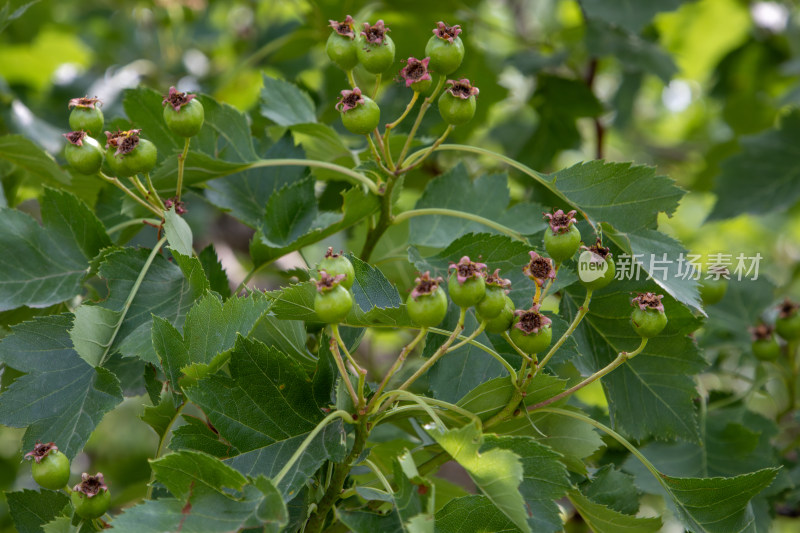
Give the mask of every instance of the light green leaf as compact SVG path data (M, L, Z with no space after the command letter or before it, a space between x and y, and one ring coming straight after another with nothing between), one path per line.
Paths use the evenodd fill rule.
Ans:
M572 490L568 495L570 500L589 527L596 533L648 533L660 531L662 523L660 518L640 518L613 510L604 505L592 501L578 491Z
M72 324L72 315L54 315L40 318L11 327L13 334L0 340L0 362L27 374L18 379L0 395L0 423L10 427L27 427L23 441L23 449L32 449L37 441L56 442L60 450L70 457L75 457L104 415L123 400L119 382L111 372L101 368L95 369L84 362L74 350L68 332Z
M38 491L23 489L22 491L8 492L4 495L9 508L10 514L18 533L41 533L45 530L41 527L48 523L61 514L65 507L69 505L69 498L61 492L42 489Z
M69 334L76 352L90 365L94 367L100 365L113 339L123 315L118 311L91 305L81 305L75 311L75 318L73 326Z
M316 122L316 116L313 102L309 96L295 85L291 83L264 75L263 80L264 87L261 92L260 105L260 111L263 116L282 126L289 126Z
M192 231L187 222L179 215L175 211L174 207L164 212L164 217L165 221L164 226L165 234L172 249L185 256L193 256L193 240Z
M518 489L523 479L523 467L518 456L509 450L493 449L478 453L484 440L480 430L475 424L468 424L461 428L444 431L436 427L428 428L428 432L440 446L452 456L468 473L474 482L491 501L500 510L523 532L531 533L527 520L526 505Z
M492 417L508 404L516 387L508 377L499 377L487 381L477 386L459 400L458 405L472 412L485 421ZM532 405L556 395L564 390L567 381L545 373L539 373L529 382L525 404Z
M0 159L6 160L23 169L32 177L35 182L43 182L55 185L70 185L70 175L60 168L53 158L32 141L21 135L5 135L0 137Z
M162 392L160 399L157 405L149 406L145 407L143 413L140 418L154 430L159 439L163 440L167 432L171 427L177 415L178 410L175 404L173 395L171 391L167 390Z

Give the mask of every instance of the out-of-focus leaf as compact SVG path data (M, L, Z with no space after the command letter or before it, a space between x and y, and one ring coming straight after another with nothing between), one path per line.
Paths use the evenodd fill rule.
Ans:
M296 86L288 82L264 75L263 80L264 86L261 92L260 105L261 114L281 126L289 126L316 122L316 116L313 102L310 97Z
M60 492L43 489L36 491L25 489L21 491L5 493L5 497L9 507L11 517L18 533L44 533L42 527L59 515L69 503L69 498Z

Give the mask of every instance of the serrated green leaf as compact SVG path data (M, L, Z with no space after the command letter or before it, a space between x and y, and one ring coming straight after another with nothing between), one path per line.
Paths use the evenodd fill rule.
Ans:
M225 171L220 173L226 176L209 182L206 197L217 206L230 210L232 215L251 227L256 228L262 225L266 214L266 205L273 194L286 186L300 181L308 172L302 167L288 166L286 167L270 167L247 170L243 172L233 171ZM263 159L287 158L300 159L306 158L304 151L293 144L290 138L284 137L268 149Z
M437 533L483 533L491 531L493 533L517 533L521 530L486 497L478 495L473 495L453 499L444 506L441 510L436 513L435 529Z
M434 364L427 373L429 385L434 397L449 402L457 402L466 394L482 383L494 378L509 374L504 365L479 348L469 343L457 349L452 351ZM445 341L446 337L440 335L429 333L422 353L422 357L431 357ZM460 311L452 304L442 327L450 331L455 328ZM478 328L478 322L472 313L467 313L464 332L468 334ZM484 345L491 345L487 336L483 332L474 339Z
M601 504L592 501L578 491L572 490L568 495L570 500L580 515L593 531L597 533L649 533L661 530L662 523L660 518L641 518L621 513Z
M602 504L615 511L633 516L638 512L640 495L633 482L633 477L618 470L608 464L595 472L590 482L586 483L586 486L581 488L583 494L595 503Z
M722 161L721 173L715 180L714 191L717 197L717 202L709 217L712 221L738 216L743 213L762 214L783 210L795 205L800 197L800 182L796 179L798 170L798 156L800 152L796 140L800 132L800 110L795 110L782 116L778 126L765 132L750 136L743 137L740 141L742 151Z
M265 216L260 225L262 239L262 243L268 246L277 248L289 246L299 238L309 232L315 224L318 213L314 187L316 181L309 177L288 185L274 192L269 198L265 207Z
M507 377L499 377L487 381L477 386L459 400L456 404L475 414L485 421L495 415L507 405L516 389L515 384ZM532 405L556 395L564 390L566 381L551 375L539 372L529 383L525 400L526 405Z
M200 95L199 99L204 107L205 118L203 129L197 139L198 146L209 155L213 155L220 159L231 161L252 162L258 159L253 143L249 120L243 113L227 103L221 103L206 95ZM191 162L191 158L187 158L187 164Z
M678 478L662 475L664 483L673 499L679 517L685 527L694 533L706 533L755 532L753 512L748 503L751 499L771 484L778 472L778 468L766 468L756 472L729 478Z
M0 395L0 423L12 427L27 427L23 441L23 449L32 449L36 441L53 442L69 457L73 457L79 452L102 417L123 400L118 379L106 369L91 367L82 360L74 350L67 331L72 325L72 315L55 315L36 319L12 327L13 334L0 341L0 362L27 374L18 379Z
M696 395L695 384L691 377L707 366L696 345L687 335L699 327L700 320L669 297L663 301L669 321L663 333L649 341L642 353L601 379L608 401L610 413L615 425L635 439L640 440L650 435L665 439L676 437L698 442L697 416L693 400ZM630 325L630 293L646 289L640 284L615 282L612 293L602 292L594 294L589 307L590 311L573 335L584 357L573 361L584 373L591 373L607 365L622 351L632 351L642 341ZM584 300L584 290L568 290L562 302L563 308L571 318Z
M75 350L89 365L95 367L100 365L107 351L122 318L122 314L118 311L90 305L81 305L75 311L75 316L73 327L69 332Z
M48 523L61 514L65 507L69 505L69 499L64 493L43 489L36 491L25 489L21 491L5 493L5 498L8 505L11 517L18 533L44 533L42 526Z
M145 407L142 415L140 416L141 420L148 424L156 433L160 440L163 440L177 416L178 410L173 399L173 394L169 391L163 391L158 404Z
M162 533L166 531L180 531L184 533L225 533L253 527L267 528L267 532L278 531L288 522L288 514L285 505L269 479L260 478L245 486L240 496L235 499L217 492L202 492L197 495L193 495L186 501L169 498L150 500L136 506L128 508L114 519L114 529L121 533Z
M35 182L44 182L56 185L67 185L71 182L69 174L63 171L51 156L29 139L21 135L5 135L0 137L0 159L8 161L28 172Z
M289 245L281 247L270 246L265 240L263 235L258 230L250 244L250 252L253 262L257 265L272 261L288 253L317 242L328 236L347 228L361 221L378 210L379 206L377 198L373 195L365 192L359 187L353 187L342 193L343 201L342 212L319 212L308 231Z
M231 354L229 365L230 377L219 374L209 376L185 391L188 397L203 410L222 439L233 448L228 451L229 464L249 475L275 475L307 435L323 417L314 399L311 379L294 359L274 348L269 348L259 342L239 337ZM342 460L345 446L342 424L334 424L327 427L314 441L291 472L281 481L280 488L283 494L296 493L312 473L331 457ZM201 437L200 444L209 439L208 433L198 432L196 427L191 438Z
M181 369L190 364L190 356L180 333L169 321L160 317L153 317L153 323L151 331L153 348L159 359L166 378L172 389L176 391L180 390L179 381L182 376Z
M188 152L184 168L184 188L235 174L250 166L253 161L230 161L216 158L213 154L209 154L192 149ZM169 195L174 194L178 171L177 158L167 158L158 165L154 170L151 177L155 187L162 195Z
M352 152L344 143L341 136L331 127L326 124L313 123L295 124L289 127L296 144L300 144L310 159L333 162L351 163L345 166L353 166L353 159Z
M373 533L377 532L386 533L403 533L403 526L396 511L384 515L362 511L354 511L345 509L337 508L336 513L337 518L353 533Z
M186 221L179 215L175 211L174 207L164 212L164 230L170 247L185 256L193 256L193 239L191 229Z
M184 500L194 495L200 495L210 492L225 493L226 489L241 491L247 480L243 475L214 457L200 452L186 450L169 454L156 460L152 460L150 464L158 480L177 498Z
M429 182L423 194L415 205L415 209L430 208L444 208L478 215L500 223L524 235L534 234L544 229L546 225L541 216L543 207L533 204L517 204L509 210L510 197L507 175L503 174L483 176L471 182L465 166L460 163L449 171ZM427 215L412 218L409 222L409 243L425 246L445 247L458 237L468 233L488 232L492 234L496 231L482 224L460 218L438 215Z
M687 269L686 265L681 265L680 257L687 257L688 252L679 242L658 231L645 229L635 233L626 234L617 232L605 225L604 232L607 238L619 246L629 257L623 261L620 257L615 260L619 263L618 279L638 279L650 276L654 282L672 297L690 307L702 312L697 282L680 270ZM643 274L639 277L635 273L637 268L641 268ZM627 274L622 272L627 269Z
M316 365L315 357L310 353L307 347L307 334L304 322L297 320L282 320L269 313L263 315L252 328L248 337L259 341L270 347L275 347L305 365Z
M173 257L175 263L180 269L188 282L193 294L198 295L204 294L210 290L210 284L200 260L192 254L184 255L170 247L170 252Z
M531 533L527 520L526 505L518 489L523 479L523 469L519 456L509 450L493 449L479 453L484 440L478 425L470 423L461 428L442 431L436 427L428 429L428 432L440 446L452 456L468 473L475 483L492 502L501 511L523 532Z
M42 529L44 533L72 533L73 529L71 517L63 516L51 521L44 525ZM83 526L79 529L83 532Z
M309 96L295 85L291 83L263 75L263 86L259 103L261 114L281 126L289 126L316 122L315 108L313 102Z
M229 280L227 274L218 258L216 251L213 244L209 244L199 253L198 258L209 283L209 288L223 297L223 298L231 297L231 289Z
M223 442L219 439L219 434L211 430L208 424L204 421L192 416L183 415L184 424L176 428L173 432L169 445L170 449L177 451L185 449L196 450L218 457L223 458L232 455L232 448L230 444Z
M0 256L0 271L4 272L0 284L0 312L25 305L32 307L45 307L67 300L81 292L81 283L88 271L88 262L96 255L100 248L110 243L99 222L87 206L69 193L46 189L42 201L43 227L28 215L14 209L0 208L0 249L15 251Z
M136 356L150 363L158 364L158 358L152 344L152 315L164 318L177 327L182 326L186 315L193 302L200 296L201 287L193 286L178 267L157 254L145 275L111 344L109 353L119 352L127 357ZM98 305L109 310L118 312L123 310L150 253L148 249L125 249L108 253L99 267L99 275L108 282L109 297ZM76 329L81 325L80 331L90 331L82 321L92 318L80 315L81 323L76 323ZM110 342L109 338L96 338L97 343L104 344Z
M634 233L644 229L655 229L659 211L671 215L677 207L679 200L686 193L675 185L673 180L664 176L657 176L653 167L642 166L629 163L610 163L597 160L580 163L559 171L549 176L556 188L594 220L609 223L620 232Z
M518 456L523 469L523 476L519 491L525 501L527 507L528 523L532 531L551 533L562 530L563 526L558 506L553 502L563 497L571 487L566 468L560 461L560 454L528 437L515 437L486 435L481 453L494 449L509 450Z
M756 324L764 311L774 303L775 286L767 279L762 276L757 279L730 280L726 293L722 301L713 306L705 307L709 317L705 324L705 333L701 341L701 346L708 346L716 342L733 340L743 346L749 347L752 341L749 329Z

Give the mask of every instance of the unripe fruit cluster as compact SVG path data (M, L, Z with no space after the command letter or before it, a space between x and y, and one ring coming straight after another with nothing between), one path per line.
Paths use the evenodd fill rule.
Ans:
M353 305L353 298L350 290L355 280L355 274L353 266L349 259L343 255L334 253L332 246L317 267L320 278L316 283L317 291L314 302L315 313L324 323L336 324L342 321L350 311Z

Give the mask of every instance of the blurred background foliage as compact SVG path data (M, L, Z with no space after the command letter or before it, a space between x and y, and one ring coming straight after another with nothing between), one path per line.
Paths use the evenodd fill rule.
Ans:
M319 119L344 134L333 105L347 81L324 53L328 19L342 20L349 12L359 21L385 19L397 47L397 57L420 56L437 20L461 25L468 53L457 76L468 78L480 88L478 115L469 125L456 129L449 139L497 150L546 173L594 157L652 165L689 191L674 217L660 220L662 230L680 239L694 253L762 254L761 275L798 296L800 241L800 117L800 10L792 2L729 0L627 0L521 0L368 2L349 0L141 0L43 0L32 3L14 0L0 12L0 133L22 133L60 159L63 132L68 131L66 101L79 95L100 96L107 119L122 115L121 92L142 83L163 93L170 86L206 93L249 114L255 139L277 139L286 131L261 116L257 110L263 74L292 81L309 93L319 110ZM134 398L104 419L74 469L91 460L118 489L115 494L118 505L142 495L149 473L145 461L156 445L148 427L119 423L141 409ZM188 217L200 241L214 241L233 283L238 283L249 268L247 246L251 231L198 201ZM0 428L0 491L32 485L18 454L21 431ZM40 187L0 158L0 205L29 208ZM405 257L407 228L397 227L384 238L375 257L395 280L408 284L411 266L394 259ZM404 199L411 206L428 181L458 160L445 152L407 178ZM402 86L387 79L381 103L384 118L398 116L410 96ZM339 236L303 252L310 257L329 244L350 248L362 235ZM432 112L421 129L432 140L444 127ZM83 177L75 181L90 201L98 186ZM0 499L0 531L12 531L5 504ZM511 192L517 202L532 192L520 185ZM363 140L346 135L350 148L364 150ZM358 82L372 84L372 75L357 70ZM281 278L265 276L263 284L277 283ZM303 264L301 255L282 267ZM767 182L770 195L758 194ZM378 341L395 344L389 336Z

